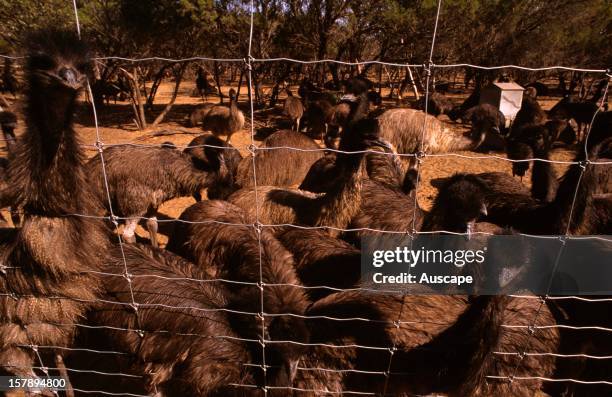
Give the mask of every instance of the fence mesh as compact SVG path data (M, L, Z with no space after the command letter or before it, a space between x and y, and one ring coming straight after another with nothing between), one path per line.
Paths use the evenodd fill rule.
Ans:
M262 347L262 362L242 364L248 367L255 367L265 371L268 367L266 359L267 348L270 344L283 343L311 347L324 347L334 349L353 348L388 352L388 363L386 371L366 371L355 369L338 369L298 365L297 371L313 371L342 373L357 373L385 376L383 395L387 395L389 376L403 374L392 372L394 353L399 347L394 344L383 347L356 343L343 345L271 340L267 339L265 319L272 316L293 316L306 319L322 319L340 322L384 323L389 326L399 327L410 322L402 321L402 314L405 309L403 300L395 321L387 321L361 317L341 318L326 316L311 316L288 313L265 313L264 292L266 288L281 286L306 290L321 289L334 292L347 291L369 291L368 287L350 288L340 288L326 285L310 286L282 283L265 283L263 274L261 234L263 229L281 226L302 229L328 229L344 232L366 231L393 234L408 234L413 238L418 235L431 233L466 234L440 230L426 232L417 230L414 217L411 231L389 231L370 228L339 228L332 226L309 226L289 224L267 224L260 221L260 208L261 194L257 178L256 158L259 152L286 149L300 152L321 151L340 153L372 153L414 158L417 162L416 192L419 186L421 164L431 157L455 157L473 160L493 159L514 162L545 161L550 163L567 165L581 164L583 174L586 166L601 166L612 165L612 161L594 161L587 159L583 162L531 158L522 160L515 160L495 155L468 155L456 153L431 154L425 153L424 140L428 125L423 121L421 147L418 153L383 153L371 150L349 152L337 149L308 149L284 146L272 147L258 147L256 142L254 98L249 95L250 143L248 150L252 156L253 185L256 209L255 222L247 225L253 228L259 238L259 282L230 280L221 278L204 279L184 277L166 277L154 274L146 275L131 273L123 249L125 243L119 232L119 222L128 219L116 215L111 197L104 155L106 149L116 146L135 146L146 147L159 146L133 142L117 144L105 143L101 138L95 101L91 101L95 130L95 142L83 146L97 150L100 156L105 189L109 212L109 216L97 216L90 214L72 214L66 215L101 219L111 222L117 233L124 268L121 274L94 272L97 276L121 278L127 281L131 298L129 303L107 300L83 301L87 303L103 302L107 304L132 307L137 328L127 328L96 326L80 323L58 325L89 329L110 329L121 332L141 334L145 332L149 333L170 334L177 337L191 337L227 339L247 343L258 343ZM223 283L229 286L246 285L259 287L260 311L249 312L225 308L203 309L199 307L166 305L162 303L144 304L135 299L132 283L134 278L151 278L188 281L194 283ZM134 63L152 61L175 62L208 61L243 63L246 69L249 93L253 92L253 64L268 62L291 62L304 64L333 63L349 66L374 64L382 66L420 68L425 75L424 104L426 114L430 96L430 79L434 69L469 68L486 70L515 69L533 72L537 71L560 70L601 74L608 79L602 101L606 96L612 76L609 70L556 66L532 68L515 65L483 66L468 64L434 64L435 42L443 0L438 0L435 22L428 60L420 64L407 64L377 61L347 62L332 59L312 60L302 60L287 58L258 59L252 56L253 22L256 7L252 0L250 4L250 23L248 52L243 58L219 59L198 56L180 59L157 57L131 58L108 56L98 57L97 60L114 60ZM223 312L252 316L262 322L260 339L250 339L225 335L202 335L190 333L179 333L162 329L144 331L140 325L139 310L146 308L175 309L188 309L196 311ZM563 359L612 360L611 355L573 354L563 354L552 351L527 351L528 345L516 351L493 351L494 355L518 357L514 371L506 374L486 373L487 378L515 382L535 380L581 384L612 385L608 380L587 381L570 378L561 379L537 376L520 376L517 369L524 358L534 356L552 356ZM549 300L575 300L588 303L612 302L612 298L573 296L546 296L512 295L515 299L539 300L539 308L527 325L503 324L503 328L524 330L533 338L538 338L537 329L571 329L581 331L595 330L612 334L612 329L595 325L578 326L559 324L539 324L538 316ZM31 348L36 354L39 370L46 374L59 368L46 367L39 352L46 350L88 353L103 356L130 356L133 352L57 346L37 346L31 343L22 347ZM282 388L265 384L265 375L263 385L239 384L233 385L242 388L261 388L265 393L283 388L288 392L301 392L328 395L381 395L377 393L346 390L339 392L291 387ZM71 368L67 368L68 373L90 373L100 377L102 383L117 378L143 378L139 375L119 372L104 372ZM133 393L112 393L101 390L85 390L74 388L77 393L92 394L141 396ZM193 222L181 219L162 219L158 222L208 223L233 226L246 226L219 221ZM604 236L570 236L569 221L564 239L598 239L609 242ZM81 34L77 2L73 0L76 31ZM179 146L180 149L208 147L218 149L228 149L223 146L205 145ZM532 238L553 239L558 237L518 233ZM16 300L29 297L13 294L0 294ZM576 188L571 208L573 212L580 181ZM0 264L0 271L7 272L14 268ZM88 81L87 91L93 99L92 88ZM562 253L564 245L560 244L557 263ZM50 298L60 300L69 299L63 295ZM21 59L22 57L0 55L3 58ZM415 193L414 208L418 210L417 197ZM490 235L485 232L472 232L476 234ZM588 135L587 131L585 142L585 153Z

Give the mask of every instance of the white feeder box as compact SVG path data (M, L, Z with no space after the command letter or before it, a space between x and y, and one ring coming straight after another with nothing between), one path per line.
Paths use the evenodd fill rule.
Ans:
M509 127L521 107L524 89L522 86L512 82L496 82L482 89L479 102L481 104L489 104L496 107L504 114L506 121L506 127Z

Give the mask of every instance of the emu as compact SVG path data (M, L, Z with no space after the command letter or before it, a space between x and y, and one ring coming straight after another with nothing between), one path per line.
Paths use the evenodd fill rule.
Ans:
M78 138L72 128L76 99L91 71L90 57L86 45L78 39L74 33L50 29L32 34L29 39L27 63L25 68L27 85L25 115L26 129L18 142L8 170L8 191L1 193L3 203L23 207L27 214L20 229L1 229L0 253L7 272L0 272L0 306L4 308L0 314L0 373L21 376L37 377L34 368L41 365L34 350L25 346L54 346L61 349L46 349L40 353L44 366L62 367L63 347L71 347L75 333L75 326L85 314L88 307L99 295L100 284L93 272L107 253L110 235L105 227L95 220L73 214L95 214L98 210L87 189L86 175L82 167L85 157Z
M175 197L199 195L200 190L212 185L219 177L221 161L215 158L208 163L198 162L187 154L174 149L159 147L115 146L105 150L103 160L99 154L92 158L86 165L92 190L99 205L109 211L109 198L115 215L127 218L123 233L123 237L126 242L135 242L135 229L141 218L145 217L152 245L158 246L157 235L158 227L156 213L162 203ZM217 149L212 156L217 157L222 149Z
M232 135L243 128L245 120L243 112L238 108L236 91L232 88L229 92L230 103L228 107L221 105L214 105L202 119L202 127L204 131L211 131L215 136L223 135L227 135L226 143L230 143Z

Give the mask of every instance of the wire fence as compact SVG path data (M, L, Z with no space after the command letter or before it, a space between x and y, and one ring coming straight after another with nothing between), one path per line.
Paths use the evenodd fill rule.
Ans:
M265 282L263 271L262 233L265 228L286 227L308 230L331 230L339 232L369 232L407 235L413 238L421 234L443 233L461 235L494 235L490 233L477 231L464 233L440 230L427 232L417 230L415 216L411 230L394 231L371 228L342 228L328 225L310 226L295 224L268 224L261 221L261 187L258 183L256 160L258 151L291 150L305 152L322 151L347 154L372 153L417 159L416 192L422 179L420 169L426 158L449 156L473 160L492 159L510 162L544 161L552 164L573 165L580 164L584 173L586 166L612 166L612 161L589 160L587 151L586 161L565 161L536 158L517 160L495 155L468 155L457 153L429 154L425 152L424 142L428 124L423 122L419 153L384 153L376 150L348 151L327 148L311 149L284 146L272 147L257 147L256 141L254 100L251 94L249 99L250 137L255 205L255 221L251 224L224 222L216 220L194 222L182 219L162 219L158 222L180 222L190 224L211 224L252 227L257 236L259 252L258 281L231 280L222 278L203 278L182 276L170 277L154 274L132 274L124 249L124 242L119 229L119 222L129 219L117 215L113 207L104 155L106 149L118 146L153 147L157 145L134 142L115 144L102 142L96 105L91 101L95 130L95 143L82 145L97 151L100 157L109 215L69 214L65 215L110 221L117 234L123 268L121 273L85 271L101 277L113 277L126 280L130 298L128 302L101 299L81 300L64 296L48 296L54 301L72 300L90 304L105 304L133 309L136 327L115 327L77 323L54 325L88 329L108 330L137 334L141 342L145 334L163 334L178 337L225 339L247 344L259 344L261 348L261 362L243 363L245 367L260 369L264 372L271 367L266 360L270 344L291 344L309 348L349 349L388 352L388 364L385 371L369 371L350 368L329 368L316 366L298 365L297 372L329 372L342 375L347 373L384 376L385 380L382 393L345 390L337 391L267 385L265 375L262 384L233 384L238 388L259 388L266 393L281 390L298 393L312 393L324 395L388 395L389 377L407 375L392 371L394 354L400 347L394 343L388 346L376 346L358 343L335 344L325 343L308 343L291 340L270 340L266 328L266 319L281 316L295 317L308 320L319 319L340 322L376 323L399 329L403 325L418 325L429 324L444 327L452 325L444 322L402 321L405 305L406 290L401 291L401 304L395 320L383 320L364 317L340 317L307 315L292 313L266 313L265 308L265 288L286 287L307 291L319 289L334 292L354 291L398 294L397 290L370 289L366 286L351 288L340 288L329 285L306 286L298 284ZM197 284L226 284L232 286L249 286L259 288L259 311L247 311L225 308L209 308L138 302L132 286L133 280L138 278L151 278L175 281L179 280ZM608 79L603 98L606 98L612 74L610 70L556 66L533 68L516 65L484 66L465 64L438 65L433 63L437 30L444 1L438 0L436 17L428 60L421 64L407 64L377 61L346 62L330 59L308 61L288 58L257 59L252 56L253 20L257 8L251 0L250 26L248 52L244 58L224 59L197 57L178 59L159 57L131 58L111 56L97 57L97 60L115 60L136 63L150 61L178 62L209 61L245 63L249 93L253 92L253 64L265 62L289 62L305 64L334 63L349 66L374 64L384 66L421 68L425 74L424 103L426 114L430 95L430 79L435 68L470 68L486 70L511 69L531 71L560 70L601 74ZM229 335L207 335L162 329L145 329L141 324L141 311L146 309L188 310L192 312L211 313L218 312L253 317L261 322L261 333L257 340ZM550 356L560 359L612 360L612 355L576 354L564 354L553 351L530 351L529 338L524 346L516 351L492 351L492 355L517 357L512 373L503 374L487 373L486 378L512 383L537 380L543 382L594 385L612 385L610 380L589 381L571 378L554 378L542 376L522 376L518 369L526 357ZM539 300L539 306L533 317L523 324L502 324L504 329L523 330L532 338L538 338L537 330L558 329L612 333L612 328L595 325L543 324L538 320L543 308L549 301L572 300L588 303L610 303L612 298L573 296L546 296L541 297L529 295L510 295L517 300ZM79 352L103 356L133 356L135 351L105 350L82 347L38 346L30 342L20 346L35 352L39 366L34 368L46 374L59 368L45 367L40 350ZM66 368L69 373L87 373L106 378L130 378L141 379L145 376L120 371L114 372ZM75 392L90 394L142 396L129 392L114 393L102 390L88 390L73 388ZM571 236L569 222L563 239L590 239L612 242L604 236ZM0 272L10 277L11 271L17 271L20 267L6 266L0 262ZM182 149L207 147L228 150L226 146L205 145L177 146ZM76 30L81 34L77 2L73 0ZM15 300L35 297L9 293L0 295ZM558 239L558 236L542 236L523 233L516 233L527 237L543 239ZM569 219L573 215L579 182L574 193ZM563 251L564 244L562 240L556 260L555 270ZM18 56L0 55L1 58L22 59ZM420 209L415 193L414 212ZM93 99L91 86L88 81L87 91ZM547 285L549 289L554 276L554 270ZM589 133L587 131L585 142L585 152Z

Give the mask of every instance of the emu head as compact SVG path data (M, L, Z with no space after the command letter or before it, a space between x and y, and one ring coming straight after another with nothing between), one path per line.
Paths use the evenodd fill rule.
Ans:
M465 118L469 118L471 125L470 137L474 143L474 150L480 147L486 139L488 134L501 137L505 131L505 118L497 108L487 104L479 105L468 110L465 115Z
M235 89L231 88L229 91L229 96L230 100L237 100L236 94L237 94Z
M541 126L537 125L524 128L520 130L518 135L514 136L508 143L507 148L507 154L509 159L516 160L526 160L535 157L533 153L543 151L549 149L551 142L549 133L552 126ZM523 177L529 168L529 161L515 161L512 166L513 170L513 175Z
M266 346L266 362L270 367L267 372L267 383L272 386L292 386L297 374L298 366L301 359L307 351L306 345L309 341L309 332L304 319L293 316L284 315L282 316L275 316L266 329L267 334L267 339L272 342ZM273 395L283 396L287 395L287 390L280 389L278 394ZM288 343L285 341L292 341Z
M232 193L238 189L235 179L236 169L231 167L236 166L230 160L232 154L237 153L237 150L214 135L202 135L193 139L183 151L189 155L194 165L198 170L209 173L210 177L207 186L202 186L202 188L207 187L207 195L209 199L226 199ZM198 202L201 200L201 195L197 191L194 196Z
M436 211L443 221L445 230L453 232L462 233L467 232L476 221L481 217L487 215L486 201L485 197L486 187L485 183L475 175L465 174L456 174L443 183L433 205L432 212Z
M360 111L353 108L352 106L361 107L361 102L355 105L351 104L352 109L348 124L343 134L338 148L343 151L365 151L372 147L377 147L386 148L389 144L379 139L379 127L378 120L373 118L364 118ZM361 160L364 154L360 153L354 155L347 155L339 152L338 159L343 159L348 156L352 158ZM361 97L358 103L364 99Z
M28 95L31 105L40 106L45 103L56 116L68 116L68 112L72 113L72 106L79 92L85 85L92 70L90 55L87 45L72 31L50 29L36 32L29 37L28 44L28 53L26 69L26 74L29 85Z

